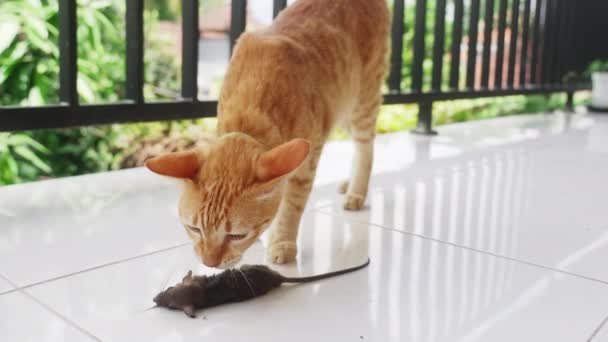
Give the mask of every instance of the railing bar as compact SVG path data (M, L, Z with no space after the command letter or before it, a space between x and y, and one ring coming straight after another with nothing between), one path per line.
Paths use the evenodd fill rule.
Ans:
M500 0L499 8L498 31L496 58L495 77L494 84L494 88L498 89L502 87L503 83L505 43L506 19L507 14L508 0Z
M136 103L144 103L143 90L144 79L143 50L144 35L143 32L143 16L144 4L143 0L127 0L126 13L126 45L127 49L126 64L126 97L130 100Z
M412 68L412 92L419 92L422 90L423 72L423 63L425 55L425 45L426 23L427 0L416 0L416 7L415 29L414 44L414 52Z
M511 12L512 10L511 24L510 22L511 32L510 47L509 56L508 75L507 84L508 88L514 88L515 65L516 61L517 47L519 35L519 22L520 4L520 0L513 0L512 7Z
M399 92L401 91L403 59L403 37L405 32L404 17L405 8L404 5L404 0L394 0L393 17L391 39L392 42L390 72L388 82L389 90Z
M545 43L544 47L546 52L543 56L543 61L545 64L543 68L543 79L542 83L545 87L551 85L553 58L552 54L553 50L553 39L554 23L555 19L553 16L553 6L554 2L551 0L547 1L546 15L545 30L546 28L545 37Z
M135 122L187 119L213 117L217 112L217 101L177 101L175 102L160 102L139 104L128 102L75 106L70 106L66 104L38 107L0 107L0 131L17 131L50 128L63 128L77 126ZM591 85L586 82L581 84L570 84L566 86L549 87L537 86L524 89L464 91L434 92L398 94L385 94L384 98L385 104L414 103L488 97L505 96L525 94L547 94L559 92L571 92L591 89Z
M551 57L552 57L551 72L551 83L555 84L559 83L561 63L561 53L560 49L561 45L561 40L564 22L563 19L563 11L560 11L560 4L564 1L554 1L552 8L554 13L553 14L554 21L553 26L554 27L552 40L553 40L552 52Z
M552 25L551 10L552 0L545 0L544 17L544 23L543 42L542 55L541 62L542 60L541 69L541 84L546 86L549 82L549 78L550 62L551 57L550 53L551 49L551 31Z
M273 0L273 18L276 18L282 10L286 8L287 6L287 0Z
M183 0L182 7L182 98L189 99L193 101L197 101L198 85L198 77L199 37L199 0Z
M480 0L471 0L470 24L469 25L469 42L467 62L467 73L466 84L467 88L471 89L475 89L475 79L477 60L477 42L480 8Z
M494 0L485 0L486 2L485 12L484 31L483 61L482 68L482 73L481 88L488 88L489 84L489 78L491 58L492 40L492 36L494 16Z
M231 17L230 40L230 51L231 55L232 55L236 42L243 32L245 32L247 21L247 0L231 0Z
M76 0L59 0L59 60L60 86L59 93L60 101L71 106L77 106L79 102L77 87L77 75L78 71L77 64L77 42L76 25L77 21L76 4Z
M575 25L574 27L575 10L576 6L572 2L568 1L564 10L566 14L566 22L565 26L566 36L562 49L563 58L562 66L564 74L572 67L573 61L572 53L570 53L573 49L573 44Z
M463 99L517 95L536 94L549 94L558 92L562 92L584 90L590 89L591 84L575 84L567 86L553 87L536 86L528 88L500 89L492 89L486 90L482 89L473 91L467 90L458 91L440 92L409 93L399 94L384 94L385 104L414 103L419 103L427 101L445 101Z
M463 25L464 7L464 0L454 0L454 16L452 38L451 55L450 78L450 89L459 89L460 61L462 38Z
M540 78L540 69L538 68L540 61L539 55L540 55L541 36L540 31L541 18L542 6L542 0L535 0L535 5L534 18L533 29L532 52L531 68L530 77L530 84L539 84Z
M446 5L446 0L437 0L436 4L435 25L433 55L433 66L432 89L437 91L441 90L443 66L443 62L445 39L445 27Z
M523 26L520 65L520 70L519 83L520 87L524 87L527 83L528 47L529 49L530 39L529 31L530 27L530 20L531 0L525 0L524 9L524 13L522 26Z
M0 131L7 131L74 127L79 126L124 123L189 119L208 117L214 117L217 112L217 101L212 101L198 102L143 103L122 103L83 105L75 107L59 106L12 108L0 109Z

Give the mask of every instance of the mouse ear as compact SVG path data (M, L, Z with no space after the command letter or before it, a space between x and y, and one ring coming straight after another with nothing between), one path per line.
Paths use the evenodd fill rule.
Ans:
M194 305L190 304L182 308L183 312L188 316L191 318L195 318L196 317Z
M191 270L187 273L187 274L182 280L183 284L184 283L192 280L192 274L193 274Z

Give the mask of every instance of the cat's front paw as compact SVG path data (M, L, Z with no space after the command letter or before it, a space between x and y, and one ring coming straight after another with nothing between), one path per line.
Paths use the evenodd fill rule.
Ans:
M287 241L280 242L276 242L271 244L268 249L268 256L271 262L278 264L283 264L288 263L294 261L297 254L297 245L295 242Z
M358 211L363 209L365 204L365 197L357 194L350 193L345 195L344 200L343 206L345 210L354 211Z

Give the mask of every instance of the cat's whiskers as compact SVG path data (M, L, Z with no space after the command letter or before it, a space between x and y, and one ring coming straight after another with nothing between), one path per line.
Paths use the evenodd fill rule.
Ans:
M239 269L237 269L243 277L243 278L247 284L250 289L253 296L255 297L256 295L255 291L252 286L250 282L244 273Z
M233 285L237 286L237 281L236 276L233 269L230 269L230 273L232 281L233 281Z
M167 284L169 283L171 276L179 266L177 263L170 271L171 272L167 273L167 277L165 279L161 284L161 289L158 291L161 292L167 289Z

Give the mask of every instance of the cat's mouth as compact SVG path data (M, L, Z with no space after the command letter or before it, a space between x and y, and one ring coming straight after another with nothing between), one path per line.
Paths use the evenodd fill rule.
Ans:
M241 256L240 255L228 261L224 262L223 262L216 268L223 269L228 269L233 267L241 260Z

